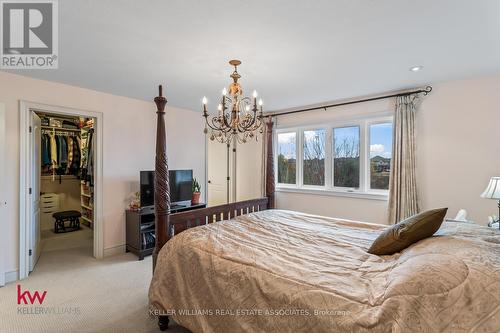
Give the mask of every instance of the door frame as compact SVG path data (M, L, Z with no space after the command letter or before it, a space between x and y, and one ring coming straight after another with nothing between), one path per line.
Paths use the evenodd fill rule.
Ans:
M101 112L78 109L67 107L43 104L24 100L20 100L19 104L20 114L20 181L19 214L20 218L19 231L19 279L23 279L27 277L29 273L29 236L31 225L30 211L31 201L29 195L30 165L29 165L31 150L29 136L30 111L38 111L73 116L84 116L96 118L95 130L96 134L96 155L94 203L93 253L94 257L98 259L103 258L104 247L103 232L103 125L103 113Z
M5 157L6 137L5 132L6 128L5 123L6 122L5 115L5 104L0 102L0 161L5 161ZM3 249L0 254L0 287L5 286L5 272L6 268L5 264L6 260L6 254L7 250ZM5 167L5 163L0 163L0 188L5 189L5 175L6 171ZM2 196L0 196L0 212L5 213L5 198ZM0 232L0 244L7 244L6 232ZM1 192L5 193L4 191Z
M41 137L42 133L41 124L41 117L32 111L29 118L31 128L32 127L29 139L30 148L29 152L29 165L31 169L29 182L32 189L30 197L30 227L28 244L30 244L29 248L33 250L30 256L28 256L28 262L29 272L33 270L41 254L41 208L40 210L41 196L40 194L41 190L41 168L40 161L42 152L41 151ZM38 226L35 225L36 219L36 211L38 215ZM38 155L33 153L37 149L38 151ZM34 186L34 182L38 182L37 187ZM34 207L33 203L38 204L38 207ZM38 159L34 159L35 155ZM32 246L34 242L36 245Z

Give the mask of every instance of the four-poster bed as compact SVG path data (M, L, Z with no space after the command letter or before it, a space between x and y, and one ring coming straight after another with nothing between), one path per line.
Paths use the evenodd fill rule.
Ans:
M500 249L500 236L492 229L464 223L443 223L438 236L425 239L393 255L381 256L369 254L367 249L387 226L332 218L274 209L274 186L272 122L267 122L266 197L262 198L180 213L170 214L165 124L164 118L166 101L160 85L160 94L155 99L158 117L156 152L155 203L156 215L156 244L153 256L153 277L149 291L150 307L157 311L159 328L164 331L168 325L168 314L178 323L194 332L285 331L338 331L377 332L418 330L423 331L494 331L500 324L498 313L499 303L500 260L497 253Z
M163 95L163 88L160 84L159 89L159 95L154 100L157 107L156 159L155 160L155 214L156 218L155 229L156 238L155 247L153 254L153 270L156 264L156 260L158 253L168 240L176 234L180 232L193 227L227 219L244 214L274 208L274 195L275 189L272 133L273 123L271 119L266 123L267 129L266 184L266 197L238 202L173 214L170 213L170 202L168 168L168 162L166 148L165 109L167 100Z
M170 238L179 233L190 228L228 219L245 214L274 208L274 193L275 189L272 133L273 123L271 118L266 122L267 130L266 137L267 141L265 197L256 199L237 202L184 212L170 214L170 199L168 169L168 161L166 147L165 108L167 100L163 93L163 86L159 85L159 94L154 100L157 107L156 157L155 162L155 247L153 253L153 271L155 269L158 253ZM168 328L168 316L159 316L159 325L162 330Z

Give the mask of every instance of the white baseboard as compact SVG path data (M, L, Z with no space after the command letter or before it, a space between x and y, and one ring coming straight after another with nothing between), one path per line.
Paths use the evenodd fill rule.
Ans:
M122 245L117 246L110 248L104 249L104 257L115 256L113 255L124 254L126 251L126 245L124 244Z
M19 272L18 270L14 270L14 271L5 272L5 284L7 284L19 280Z

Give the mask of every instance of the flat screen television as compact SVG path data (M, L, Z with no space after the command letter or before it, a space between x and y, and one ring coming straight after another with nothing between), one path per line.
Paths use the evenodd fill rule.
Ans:
M151 206L154 205L154 171L140 171L140 203L141 207Z
M191 170L169 170L169 174L170 196L171 204L175 204L183 201L187 201L191 200L192 193L193 171ZM154 205L154 171L140 171L140 201L141 207L151 206Z

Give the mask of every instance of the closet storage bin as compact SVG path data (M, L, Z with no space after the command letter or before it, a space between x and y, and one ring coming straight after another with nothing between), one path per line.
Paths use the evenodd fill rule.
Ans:
M56 193L45 193L41 195L40 200L41 226L41 230L50 230L53 226L53 219L52 214L58 212L60 205L60 195Z

